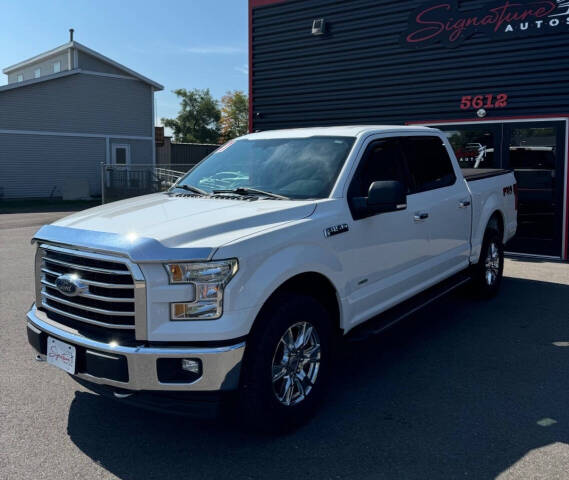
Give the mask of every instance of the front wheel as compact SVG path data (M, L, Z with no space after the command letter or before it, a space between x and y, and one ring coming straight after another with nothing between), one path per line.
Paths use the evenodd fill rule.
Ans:
M473 267L472 278L478 295L484 298L489 298L495 296L498 291L503 277L504 259L504 249L502 241L499 234L496 230L490 229L485 233L481 251L479 262Z
M312 417L322 399L331 359L331 317L327 310L314 298L297 294L284 294L273 300L269 306L264 309L257 320L255 329L247 343L239 395L242 419L255 428L267 431L282 431L292 429L305 422Z

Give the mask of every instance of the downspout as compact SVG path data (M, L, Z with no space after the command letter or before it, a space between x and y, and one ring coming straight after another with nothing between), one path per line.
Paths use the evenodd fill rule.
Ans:
M151 124L152 132L152 159L153 167L156 167L156 153L155 130L155 95L154 88L150 87L152 107L152 126Z
M253 133L253 19L252 21L253 13L253 4L252 0L249 0L249 13L248 17L249 37L249 57L248 61L249 65L248 71L249 89L249 104L248 127L249 133Z

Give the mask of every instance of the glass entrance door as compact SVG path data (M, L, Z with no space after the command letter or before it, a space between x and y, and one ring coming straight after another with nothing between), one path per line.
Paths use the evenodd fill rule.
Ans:
M518 185L519 198L518 225L517 235L507 246L508 251L555 256L562 256L563 203L565 151L565 122L537 122L535 123L508 123L503 126L504 143L502 167L514 170Z
M565 122L526 121L513 123L505 122L478 122L474 124L434 125L445 132L462 168L504 168L513 170L518 183L519 201L517 234L506 246L506 251L558 257L562 256L563 203L565 171L565 154L567 142Z
M454 151L461 168L475 168L479 169L488 168L500 168L500 155L502 131L500 124L480 124L478 125L468 125L446 126L437 127L445 132Z

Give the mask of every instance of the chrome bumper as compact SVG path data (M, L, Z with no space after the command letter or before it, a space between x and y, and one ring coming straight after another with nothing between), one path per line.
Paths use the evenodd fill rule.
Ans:
M235 390L238 385L240 368L245 348L244 342L233 345L213 348L183 347L163 347L159 348L143 346L130 347L113 345L92 340L57 326L33 305L27 315L28 327L35 334L45 334L70 344L104 355L117 355L126 357L128 372L128 382L123 382L95 376L79 372L74 375L89 382L103 385L107 385L129 390L138 391L158 390L165 391L208 391ZM166 358L186 358L199 359L202 364L202 375L191 383L163 383L159 381L157 369L157 360ZM39 357L44 360L46 356L39 351Z

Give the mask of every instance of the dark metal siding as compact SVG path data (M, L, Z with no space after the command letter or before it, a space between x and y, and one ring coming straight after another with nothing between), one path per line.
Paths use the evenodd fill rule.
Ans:
M566 84L569 73L569 29L562 25L555 33L523 38L494 39L478 34L453 50L439 44L416 50L402 47L399 36L406 30L410 13L425 2L414 0L290 0L284 3L254 8L252 12L252 68L253 130L316 125L398 123L422 120L476 118L475 111L461 111L459 106L462 95L507 93L509 97L508 108L489 110L487 118L562 113L569 114L569 89ZM311 36L312 20L324 17L330 31L324 36ZM488 0L465 0L459 3L462 10L476 9L488 4Z

